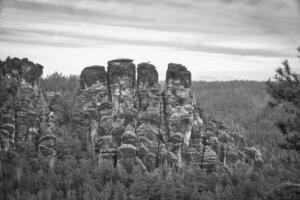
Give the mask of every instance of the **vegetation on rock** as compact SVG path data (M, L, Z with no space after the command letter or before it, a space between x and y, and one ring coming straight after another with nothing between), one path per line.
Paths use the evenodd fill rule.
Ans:
M276 187L282 183L289 182L299 183L300 178L298 153L287 148L282 150L277 144L287 141L273 123L283 112L279 109L274 109L267 105L269 101L276 98L272 94L268 96L265 83L249 81L211 82L192 82L192 89L197 104L193 105L195 114L203 121L203 127L194 128L190 138L191 148L187 148L184 142L169 149L169 145L182 138L180 134L177 138L176 130L188 130L188 123L178 127L177 123L188 122L190 108L188 104L190 100L181 97L189 97L191 92L184 93L190 85L190 73L180 71L178 84L185 83L183 88L176 87L177 81L169 81L165 88L169 90L167 103L173 103L167 109L156 108L162 102L158 87L155 83L159 78L149 80L142 76L136 80L139 88L129 91L119 86L117 81L114 86L109 84L109 80L129 77L133 77L133 71L127 72L125 76L111 72L111 78L106 79L100 71L94 80L108 80L85 83L85 77L89 77L89 71L81 76L65 76L55 73L35 83L44 98L32 98L31 93L20 93L23 89L20 79L7 77L4 71L6 61L1 61L0 66L1 75L0 100L1 112L1 141L5 143L5 137L11 130L4 124L8 122L13 124L21 119L21 114L26 114L27 121L20 120L12 131L20 138L12 148L1 148L0 153L0 199L35 199L76 199L80 200L95 199L162 199L231 199L258 199L275 197L270 191L279 191L284 195L285 186ZM167 160L178 160L178 150L182 150L182 157L188 164L181 168L174 165L165 165L161 164L165 154ZM38 140L33 137L23 137L19 128L21 124L28 128L28 136L33 135L35 129L29 129L36 127L41 136ZM131 60L114 60L108 64L121 66L124 61L128 70L132 69ZM264 164L260 165L260 159L242 161L246 153L255 157L263 156ZM28 117L32 115L30 110L38 112L37 123L32 124ZM167 126L162 116L165 111L169 117L168 130L158 128ZM126 97L134 90L138 91L138 96L132 99ZM131 109L123 109L127 102L133 102ZM25 98L27 107L18 106ZM122 164L133 160L134 164L130 166ZM287 117L296 120L292 114L284 113ZM113 111L115 102L119 105L119 109ZM238 146L251 146L256 147L239 149ZM169 76L169 80L178 77L174 74ZM97 67L91 67L91 71L97 71ZM131 86L135 79L126 83ZM282 85L282 92L288 88ZM139 116L137 123L131 123ZM131 157L133 151L139 154ZM151 74L156 74L150 66ZM291 93L296 95L299 102L298 93ZM145 62L140 69L145 68ZM8 118L12 115L18 118ZM173 137L166 137L168 133ZM299 191L293 187L292 191ZM2 127L7 128L6 133ZM184 109L177 106L183 105ZM210 164L216 162L215 166Z

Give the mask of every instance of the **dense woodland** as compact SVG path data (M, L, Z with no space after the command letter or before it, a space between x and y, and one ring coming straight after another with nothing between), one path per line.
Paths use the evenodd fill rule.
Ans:
M53 199L70 199L92 200L101 199L105 200L146 199L156 200L161 199L203 199L207 200L220 199L236 200L247 199L261 199L266 192L278 185L287 182L299 183L300 178L299 161L296 151L283 149L278 146L285 140L283 136L273 123L280 115L279 111L269 106L268 102L271 98L266 91L267 84L265 82L245 81L215 82L193 82L194 97L199 105L203 110L203 119L215 118L222 121L233 130L241 133L246 139L247 143L256 147L262 151L265 163L262 169L258 170L254 169L249 165L239 163L234 166L233 174L222 174L214 172L207 172L199 168L186 168L169 172L165 168L161 167L150 173L145 173L136 168L129 174L121 168L114 168L110 163L102 162L99 167L92 157L91 149L88 148L82 138L84 134L76 125L77 121L76 114L79 108L75 101L79 91L79 76L64 76L57 72L42 79L40 85L43 91L61 91L58 103L60 114L58 120L58 126L56 134L61 136L56 143L56 160L42 156L31 143L22 143L17 149L6 152L1 152L1 170L0 199L48 200Z

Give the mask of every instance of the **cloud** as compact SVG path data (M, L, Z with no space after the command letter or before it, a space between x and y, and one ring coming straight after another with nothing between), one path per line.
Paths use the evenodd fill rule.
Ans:
M239 34L246 31L249 35L252 32L268 33L273 31L273 34L283 34L277 30L282 30L282 26L286 24L284 27L287 32L292 32L286 28L297 29L296 17L300 15L291 9L293 0L282 1L280 0L229 0L214 0L210 1L188 0L184 1L178 0L162 0L153 2L144 0L123 1L119 0L104 1L86 0L71 0L65 1L51 0L9 0L8 7L28 12L28 15L37 15L50 16L53 18L58 18L64 21L83 21L86 23L96 23L156 29L201 32L205 31Z
M16 9L21 10L25 10L29 12L34 12L53 15L54 18L56 15L60 15L62 17L67 15L72 16L76 19L79 17L86 18L92 18L94 17L107 19L126 20L135 20L137 21L142 19L142 17L138 18L134 16L127 15L123 15L118 12L114 12L110 10L101 9L97 9L97 6L93 5L91 1L73 1L75 0L67 1L60 1L62 2L54 1L42 1L22 0L24 1L18 0L13 0L9 3L7 3L7 7ZM87 2L78 5L74 2ZM100 6L103 3L99 3ZM74 3L67 3L72 2Z
M300 1L299 0L295 0L295 1L298 6L299 11L300 13Z
M159 47L185 52L190 54L205 53L227 56L237 56L243 59L247 57L268 59L275 58L293 57L296 53L294 49L300 45L300 8L300 0L213 0L209 1L203 0L160 0L156 1L142 0L0 0L0 40L6 44L21 44L29 48L33 45L46 47L48 46L60 48L64 47L77 48L102 48L103 46L132 45L150 48Z
M1 11L3 7L3 1L5 0L0 0L0 13L1 15Z
M98 47L104 45L136 45L141 46L164 47L172 48L180 50L199 52L213 53L229 55L249 56L270 57L280 57L284 56L291 57L293 54L283 51L283 49L277 49L263 48L258 45L252 45L240 43L235 44L233 43L225 44L227 43L217 43L213 41L204 43L200 43L186 42L185 39L193 37L178 33L167 34L169 32L157 31L152 31L140 29L125 28L105 26L102 26L102 29L105 29L107 33L102 33L97 30L89 29L85 32L79 31L75 29L61 30L46 29L41 27L37 29L27 28L18 28L4 27L2 31L0 31L0 41L7 41L24 44L45 45L63 47ZM131 31L128 30L134 30L135 33L145 36L139 38L132 34L124 34ZM113 34L116 30L124 33L123 37L118 37L118 34Z

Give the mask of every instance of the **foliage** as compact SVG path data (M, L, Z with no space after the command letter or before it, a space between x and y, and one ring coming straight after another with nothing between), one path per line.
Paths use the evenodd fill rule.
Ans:
M1 153L1 177L0 194L3 199L78 199L82 200L91 199L107 199L111 200L118 199L179 199L211 199L215 200L220 199L257 199L261 198L265 191L291 176L287 170L267 165L260 171L254 170L251 166L244 164L238 164L235 166L232 174L212 173L208 173L197 167L185 168L177 171L172 170L165 174L163 166L150 173L146 174L139 168L135 167L129 175L120 168L113 168L111 163L104 161L99 165L93 161L91 157L79 155L78 145L81 145L80 141L77 141L67 136L59 142L57 147L59 151L55 160L55 164L51 166L51 158L45 157L36 153L30 144L24 144L25 151L10 151ZM298 177L293 174L295 181Z
M40 82L40 86L43 92L44 91L60 91L66 93L76 93L79 87L79 76L75 75L65 76L57 72L47 76L46 78L42 78Z
M292 72L287 59L282 63L284 67L276 69L275 82L270 80L267 83L267 90L273 100L269 102L269 106L278 108L282 114L280 118L276 122L276 126L285 137L285 142L281 143L281 147L285 149L300 151L300 75Z
M46 93L47 92L57 92L61 94L57 99L55 103L57 105L55 108L57 112L56 113L58 116L57 123L61 125L71 123L72 119L72 115L75 111L76 107L76 96L78 96L79 86L79 76L74 75L66 76L63 75L56 72L52 74L47 76L46 78L42 78L40 82L40 86L42 91Z
M129 174L122 167L114 168L112 163L103 160L100 164L92 157L86 141L86 128L80 123L81 119L78 113L79 108L76 101L78 95L79 81L77 76L66 77L56 73L41 80L41 87L46 91L55 91L60 90L61 95L56 103L61 114L56 128L55 135L59 136L55 141L55 147L56 153L55 157L41 155L35 148L34 144L25 141L20 143L17 148L0 152L0 198L15 200L25 199L40 200L70 200L88 200L143 199L156 200L179 199L190 200L199 199L208 200L261 199L265 192L285 181L299 182L300 178L299 165L291 163L298 158L288 151L278 149L277 143L285 140L273 124L273 120L282 114L265 106L271 98L266 92L266 86L264 82L244 81L218 82L194 82L193 87L196 101L205 111L207 118L212 117L226 122L227 125L244 135L248 144L256 146L261 149L264 157L265 163L262 169L257 170L247 164L237 163L233 168L231 174L216 172L209 173L197 167L189 167L177 170L173 169L166 169L163 165L148 174L136 166Z

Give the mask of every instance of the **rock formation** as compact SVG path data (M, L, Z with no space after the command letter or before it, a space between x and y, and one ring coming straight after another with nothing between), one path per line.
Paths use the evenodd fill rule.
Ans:
M164 92L164 110L167 134L169 146L170 150L175 154L177 158L177 162L180 168L182 165L182 150L189 146L194 118L194 111L193 100L192 95L190 90L191 82L191 73L187 70L185 66L178 64L171 63L168 67L166 81L166 89Z
M83 111L87 122L89 139L92 145L94 154L99 160L108 159L116 166L122 166L130 171L134 165L138 165L144 170L150 171L161 165L178 168L187 165L195 165L211 171L218 170L219 166L227 167L236 162L240 161L259 166L263 163L260 152L253 148L245 147L243 137L237 133L233 133L221 123L216 121L203 122L200 116L200 109L196 106L191 89L191 74L186 67L180 64L170 63L167 72L165 88L162 92L158 80L158 74L154 65L147 63L140 63L137 68L131 59L117 59L108 62L107 73L103 66L93 66L85 68L82 72L80 78L82 105Z
M39 79L43 71L43 66L34 63L25 58L24 59L12 58L13 59L7 58L5 61L0 63L1 99L1 116L0 120L1 128L1 150L7 150L14 147L19 141L31 141L37 149L42 149L51 154L53 153L53 142L55 137L51 131L51 128L47 125L48 119L48 104L41 92L39 88Z
M163 162L164 153L162 140L165 135L163 127L162 110L162 100L160 91L160 87L158 83L158 74L154 66L148 63L142 63L138 65L137 72L138 72L137 79L136 99L137 104L136 106L138 110L138 121L136 129L137 138L138 142L138 152L141 159L147 168L148 170L152 170L159 165L158 164Z
M123 114L129 111L133 108L133 98L135 91L135 81L136 83L135 72L136 72L135 65L131 62L134 60L128 59L115 59L117 60L112 60L108 62L108 76L109 84L108 82L112 102L113 104L113 112L116 114Z
M260 151L252 147L246 147L242 136L231 131L218 121L202 122L200 110L195 103L191 89L191 74L186 67L180 64L170 63L166 75L165 89L161 90L157 72L155 66L149 63L141 63L136 67L132 59L116 59L108 62L107 72L104 66L91 66L84 69L80 76L81 100L80 125L86 142L86 146L100 162L104 159L111 161L116 166L122 166L129 170L137 164L144 170L150 171L161 165L178 168L187 165L194 165L211 171L216 170L221 166L227 167L233 163L241 161L260 168L263 163ZM60 92L47 92L46 99L42 94L39 88L39 78L42 73L43 67L26 59L8 58L5 62L0 61L1 105L1 127L0 132L1 150L7 150L14 147L20 141L31 141L44 155L55 154L53 147L56 138L54 134L57 123L57 118L60 114L57 102L60 97Z
M242 136L231 131L218 121L210 121L203 123L200 110L195 103L191 89L191 74L186 67L180 64L170 63L166 75L165 89L161 90L157 72L155 66L149 63L141 63L136 67L132 59L116 59L108 62L107 72L104 66L94 66L86 67L80 75L81 101L80 124L86 142L86 146L100 162L105 159L109 160L116 166L122 166L130 171L134 165L138 165L144 170L150 171L161 165L178 168L187 165L194 165L212 171L217 170L220 166L227 167L236 162L245 162L259 168L263 163L262 157L259 151L252 147L246 147ZM0 132L1 150L7 150L14 147L19 141L31 141L44 155L55 154L53 147L56 138L54 134L57 123L57 118L60 114L57 102L60 97L60 92L48 92L45 98L39 88L39 78L43 72L43 67L26 59L8 58L5 62L0 61L1 105L1 127Z
M112 148L106 149L108 148L99 149L104 145L95 145L95 141L101 144L106 144L107 142L112 140L111 136L107 136L112 126L112 108L111 97L109 89L107 75L104 66L91 66L85 68L82 72L80 76L80 85L82 92L82 96L83 108L84 114L88 128L89 133L87 138L91 141L92 145L93 152L98 152L103 151L105 158L111 149ZM105 138L101 138L102 135ZM98 125L101 124L101 127Z

